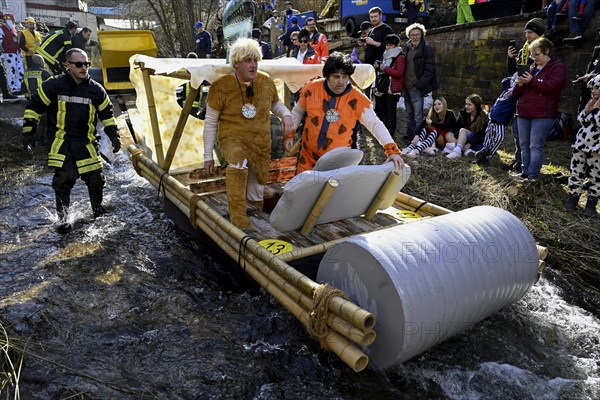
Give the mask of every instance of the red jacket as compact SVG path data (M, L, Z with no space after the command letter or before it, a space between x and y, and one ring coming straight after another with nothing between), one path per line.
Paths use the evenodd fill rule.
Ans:
M521 86L516 85L514 91L514 95L518 98L516 108L517 112L517 116L530 119L537 118L556 118L558 109L558 105L562 90L566 84L566 69L564 64L558 59L551 59L528 83ZM531 75L535 70L535 63L531 68Z
M6 25L2 23L1 28L4 33L3 41L1 44L5 53L9 54L16 53L20 51L19 47L18 34L17 30L15 28L11 29Z
M391 76L391 93L399 93L403 91L405 86L404 76L406 65L406 57L402 54L397 57L393 66L384 68L384 73L385 73Z

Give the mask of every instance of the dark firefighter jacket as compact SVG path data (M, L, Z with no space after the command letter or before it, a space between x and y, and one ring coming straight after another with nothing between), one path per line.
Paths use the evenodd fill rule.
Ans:
M99 141L99 135L96 129L96 124L99 119L103 125L105 133L111 138L118 135L116 124L113 114L112 105L104 89L100 84L89 78L78 84L74 81L69 72L49 79L43 82L37 93L33 94L25 109L23 134L30 134L35 128L43 113L47 111L48 125L48 137L54 137L48 156L48 166L61 168L67 154L71 154L76 163L79 174L102 168L101 158L98 151Z

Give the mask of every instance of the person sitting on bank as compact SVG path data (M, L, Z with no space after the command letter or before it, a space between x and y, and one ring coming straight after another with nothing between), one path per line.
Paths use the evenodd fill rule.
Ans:
M404 164L398 148L382 121L378 119L368 98L358 89L352 86L350 78L354 72L355 68L349 55L334 51L329 57L323 67L323 77L306 83L302 89L299 101L292 110L293 128L285 131L284 144L286 151L290 151L293 145L293 134L306 114L306 122L302 134L302 144L298 162L297 173L312 169L319 158L326 153L338 147L351 147L353 129L358 121L369 130L383 147L387 157L386 161L392 161L396 169L402 169Z
M448 153L447 158L459 158L463 155L475 154L475 150L481 149L485 136L485 132L488 122L488 115L482 106L482 100L480 96L476 94L471 94L465 98L465 108L460 111L455 130L455 139L451 138L442 152Z
M208 175L213 175L214 169L213 150L216 138L223 156L228 164L226 168L226 187L230 222L241 230L251 230L253 227L246 213L246 200L262 209L264 194L264 189L268 175L271 150L270 111L282 118L282 127L285 132L293 130L292 118L289 111L280 100L273 80L266 74L258 70L258 63L262 58L262 53L259 45L254 39L240 38L230 48L230 59L234 72L224 76L213 82L208 93L204 132L204 169Z
M448 108L446 99L443 97L437 97L434 101L422 126L419 134L415 136L411 143L407 147L402 150L402 154L411 157L415 157L423 153L430 155L436 155L438 150L437 147L444 148L448 140L455 140L453 132L452 132L456 125L456 117L453 111Z

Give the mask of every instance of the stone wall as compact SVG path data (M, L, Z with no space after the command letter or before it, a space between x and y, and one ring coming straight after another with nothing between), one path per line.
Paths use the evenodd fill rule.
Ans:
M438 89L436 94L446 98L450 107L456 112L464 107L464 98L468 95L474 93L481 95L485 103L491 105L501 92L501 80L508 75L506 64L506 54L509 41L515 39L519 48L524 44L524 26L529 19L536 17L545 18L545 12L537 12L487 20L456 26L444 27L428 30L426 39L435 49L438 80ZM563 91L559 110L575 116L579 99L579 92L569 83L576 75L585 73L589 61L595 45L599 45L598 32L600 25L600 13L596 13L589 28L584 35L584 42L574 47L561 46L558 40L553 53L565 63L567 68L567 85ZM566 17L562 27L566 31Z

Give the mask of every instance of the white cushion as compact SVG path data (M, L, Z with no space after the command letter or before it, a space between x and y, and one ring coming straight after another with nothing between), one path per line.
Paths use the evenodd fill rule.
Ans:
M318 219L317 224L324 223L359 216L365 213L394 168L391 162L380 165L360 165L345 167L329 171L306 171L296 176L284 186L283 193L270 217L270 222L273 227L284 232L301 228L324 187L329 179L334 179L338 181L338 186L327 205ZM406 183L410 175L410 167L406 165L401 172L401 176L387 198L381 204L380 209L389 208L394 202L397 194Z
M317 171L327 171L359 164L362 159L364 154L361 150L348 148L349 147L339 147L326 153L318 159L313 169Z

